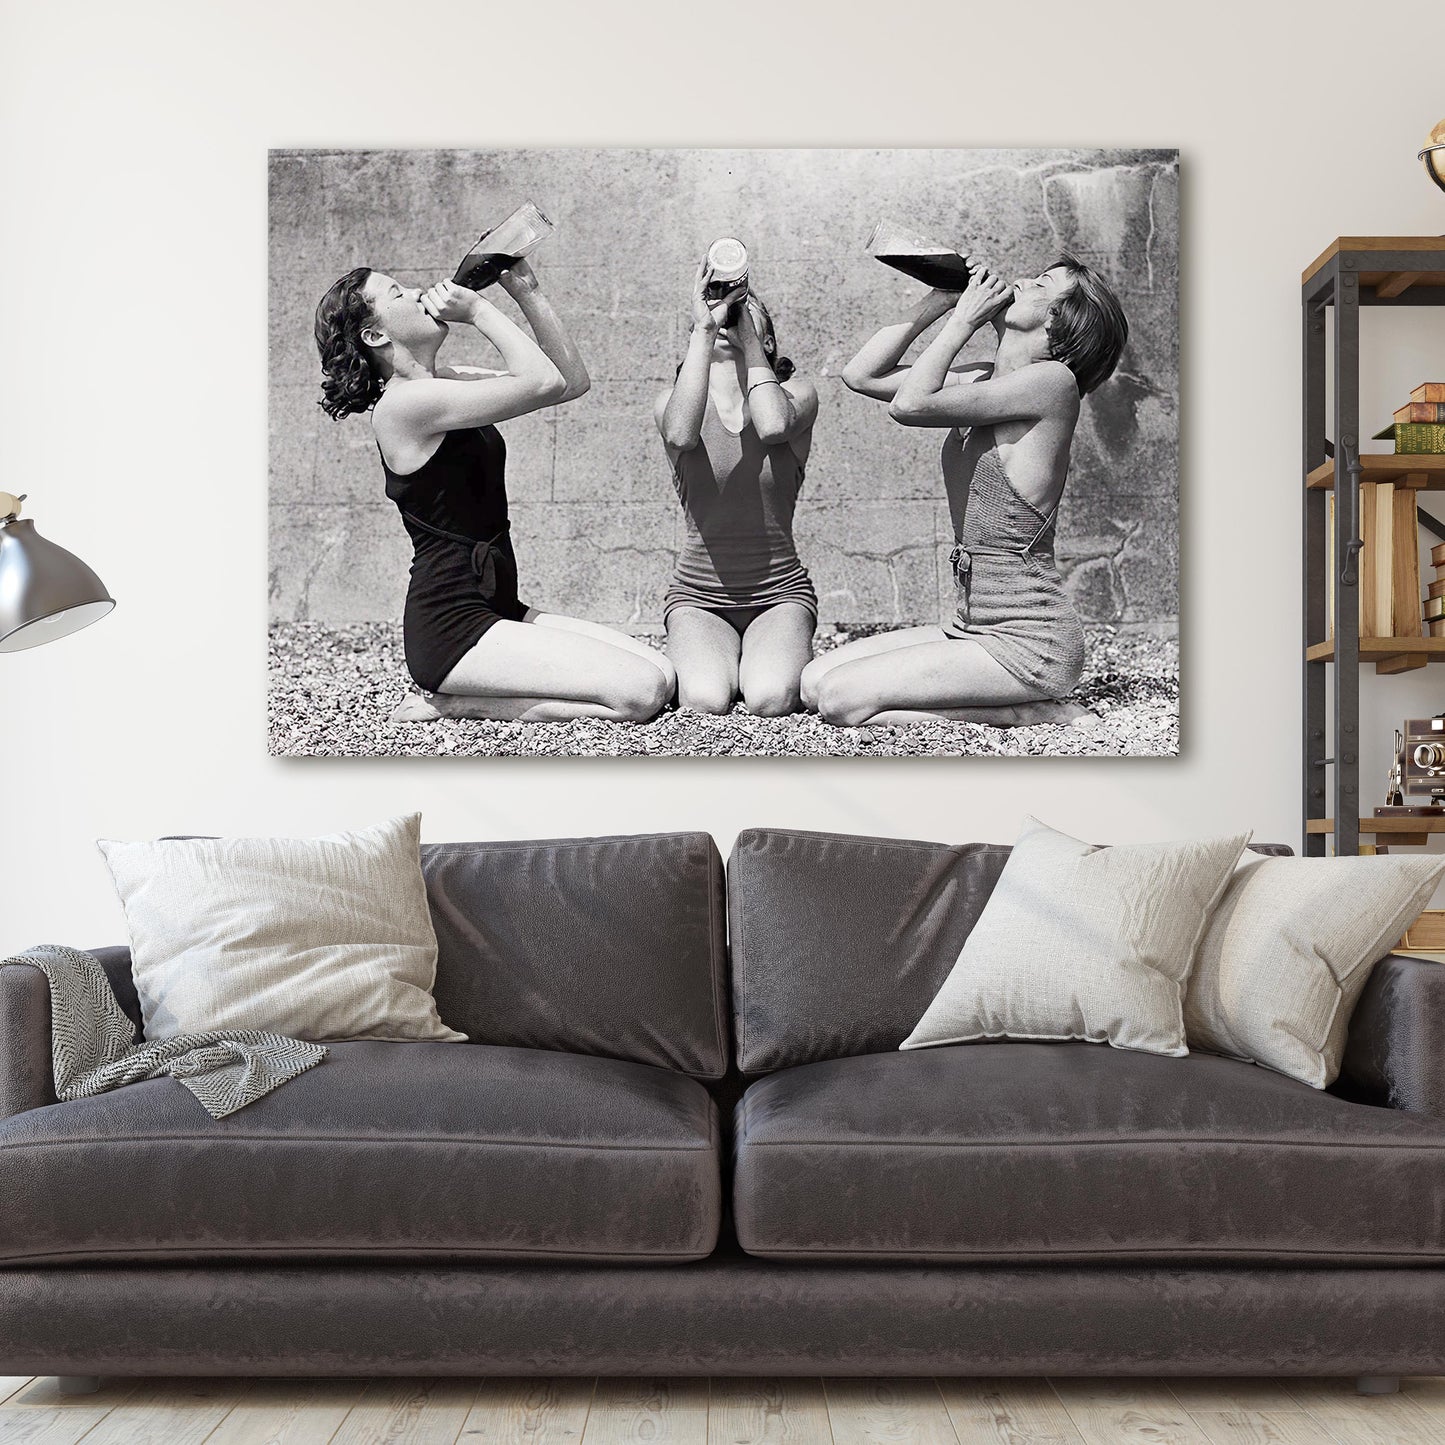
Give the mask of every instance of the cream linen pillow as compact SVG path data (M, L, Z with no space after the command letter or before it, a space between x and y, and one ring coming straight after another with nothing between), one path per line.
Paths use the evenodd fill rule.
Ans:
M1174 1056L1187 1055L1183 1017L1183 988L1211 909L1222 894L1250 835L1244 833L1205 840L1096 847L1055 831L1030 817L953 969L902 1049L1002 1038L1107 1042L1114 1047Z
M465 1041L466 1036L442 1025L432 994L438 953L419 858L420 814L411 814L354 832L311 838L206 838L128 842L97 840L123 905L147 1041L204 1031L255 1029L307 1040L371 1039Z
M1338 1077L1351 1015L1372 969L1426 905L1445 868L1445 858L1392 856L1331 858L1260 858L1240 866L1209 922L1186 994L1186 1033L1191 1046L1252 1061L1323 1090Z

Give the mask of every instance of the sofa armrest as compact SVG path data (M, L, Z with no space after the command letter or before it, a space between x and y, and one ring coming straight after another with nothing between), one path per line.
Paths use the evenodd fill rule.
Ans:
M55 1102L51 1052L50 994L47 978L38 967L26 965L0 966L0 1120Z
M1368 1102L1445 1117L1445 964L1392 954L1376 965L1352 1017L1340 1080Z

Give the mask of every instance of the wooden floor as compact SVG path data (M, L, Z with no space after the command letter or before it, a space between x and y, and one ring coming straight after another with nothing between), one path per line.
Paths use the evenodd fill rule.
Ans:
M7 1445L255 1445L528 1445L690 1442L706 1445L775 1441L798 1445L1121 1445L1439 1445L1445 1441L1445 1378L1407 1379L1396 1396L1362 1397L1344 1380L1254 1380L707 1379L273 1380L185 1379L103 1382L97 1395L61 1396L54 1379L0 1378L0 1441Z

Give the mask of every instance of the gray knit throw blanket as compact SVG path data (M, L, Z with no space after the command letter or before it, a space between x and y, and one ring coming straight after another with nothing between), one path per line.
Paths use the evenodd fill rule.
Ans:
M170 1075L191 1091L214 1119L229 1115L322 1061L329 1051L323 1045L256 1031L198 1032L135 1046L133 1025L117 1003L101 964L93 955L61 945L39 945L0 960L0 966L25 965L39 968L48 980L51 1000L51 1046L55 1093L62 1102L93 1096L133 1082Z

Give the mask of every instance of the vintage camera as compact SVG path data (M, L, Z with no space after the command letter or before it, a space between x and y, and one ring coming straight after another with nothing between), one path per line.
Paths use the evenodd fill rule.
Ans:
M1413 813L1445 811L1445 713L1431 718L1405 720L1403 730L1395 730L1396 758L1391 771L1389 784L1390 804Z

